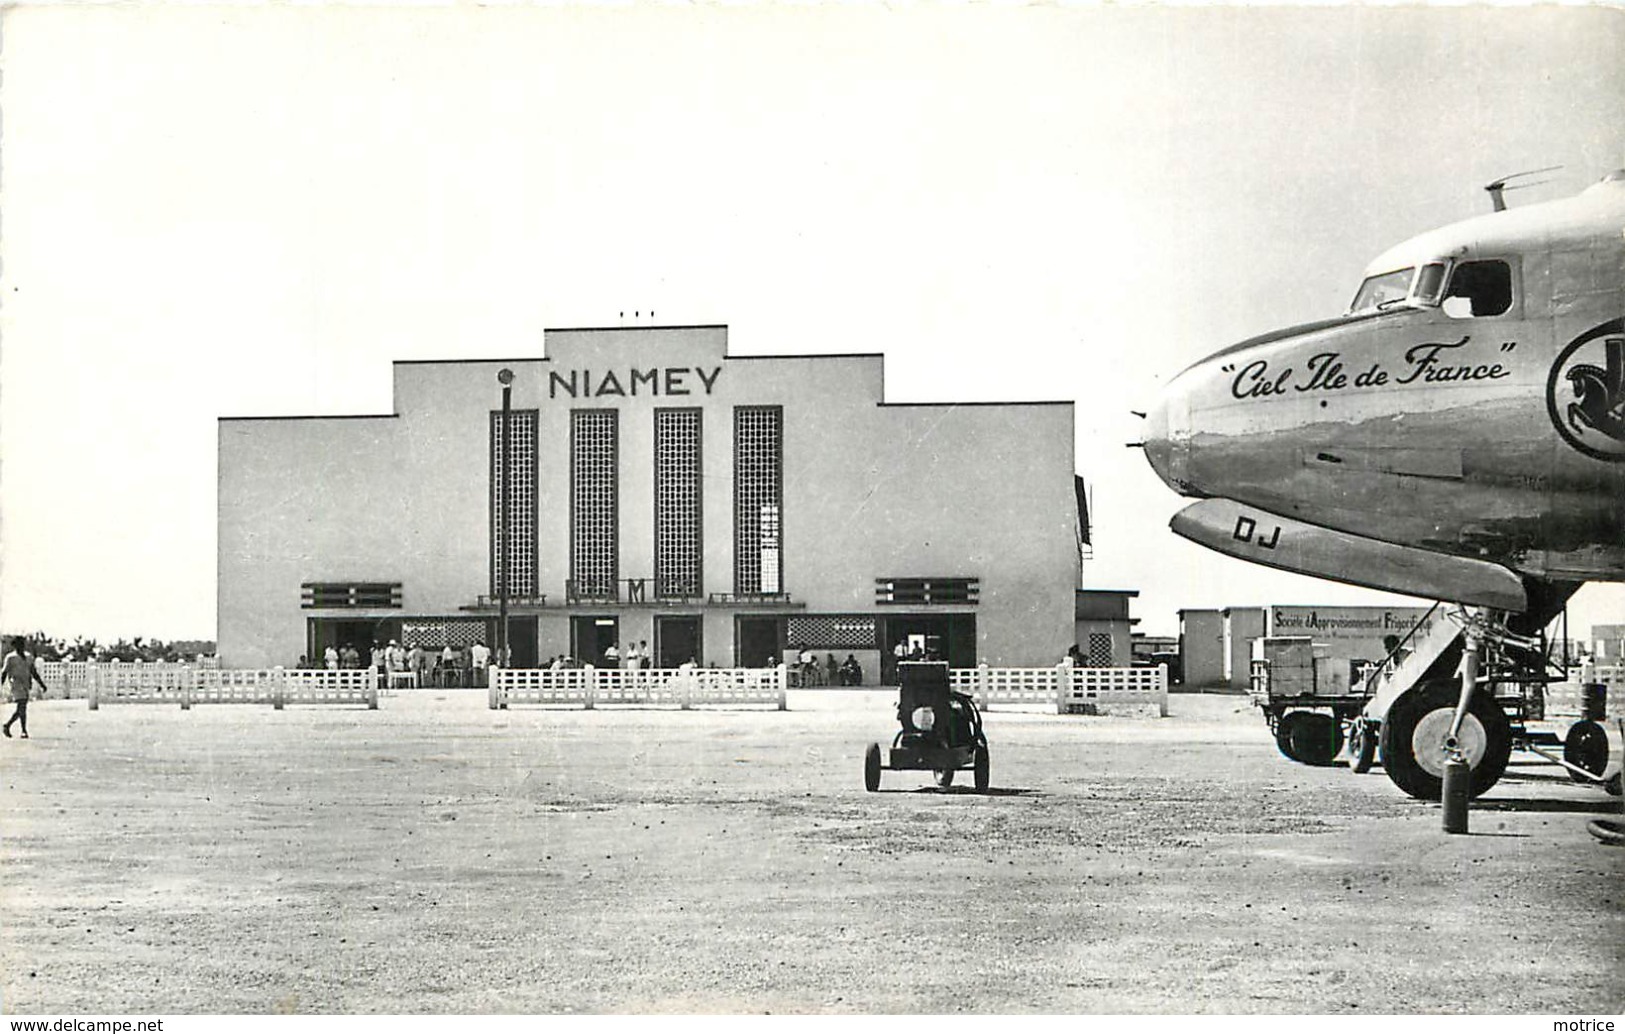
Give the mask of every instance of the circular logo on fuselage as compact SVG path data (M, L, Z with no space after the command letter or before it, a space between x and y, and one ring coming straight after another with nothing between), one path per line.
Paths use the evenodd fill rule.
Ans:
M1577 450L1589 456L1606 461L1625 462L1625 319L1615 319L1589 330L1574 339L1559 354L1548 377L1546 398L1549 414L1560 435Z

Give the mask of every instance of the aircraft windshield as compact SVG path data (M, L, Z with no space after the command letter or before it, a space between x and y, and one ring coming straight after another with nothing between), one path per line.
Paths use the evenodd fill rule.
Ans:
M1443 262L1436 262L1423 265L1413 293L1414 300L1426 305L1438 305L1444 284L1444 277L1447 267Z
M1349 309L1351 313L1378 309L1389 303L1403 300L1408 296L1415 271L1413 266L1367 278L1361 285Z

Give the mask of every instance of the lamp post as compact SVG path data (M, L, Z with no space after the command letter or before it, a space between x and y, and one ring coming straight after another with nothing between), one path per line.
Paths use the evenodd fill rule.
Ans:
M498 596L499 616L496 639L496 653L498 666L505 668L509 666L508 649L508 600L510 564L510 547L508 532L511 503L511 458L510 435L511 395L514 374L509 368L502 368L496 377L502 388L502 409L500 435L500 467L498 537Z

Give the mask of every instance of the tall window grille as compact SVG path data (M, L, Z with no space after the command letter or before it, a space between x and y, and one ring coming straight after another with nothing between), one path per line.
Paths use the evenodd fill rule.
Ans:
M662 598L702 596L702 514L701 409L660 409L655 412L654 469L655 521L655 565L656 595Z
M782 593L782 544L781 539L782 497L783 412L781 407L735 407L734 448L735 593Z
M573 410L571 428L571 576L575 597L616 599L618 572L618 412L614 410Z
M509 447L512 469L507 488L508 499L503 499L503 468L502 415L500 410L491 412L491 491L490 582L492 595L500 593L504 549L508 552L507 577L507 596L535 596L537 581L537 442L538 414L537 410L510 410Z
M1112 667L1112 636L1108 633L1090 633L1088 636L1087 667Z

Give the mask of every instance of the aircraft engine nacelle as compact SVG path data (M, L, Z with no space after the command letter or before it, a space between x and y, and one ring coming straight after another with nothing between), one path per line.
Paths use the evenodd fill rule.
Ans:
M1219 552L1264 565L1382 590L1521 613L1528 604L1522 578L1498 564L1391 543L1299 521L1227 499L1211 497L1180 510L1171 521L1172 530L1183 537Z

